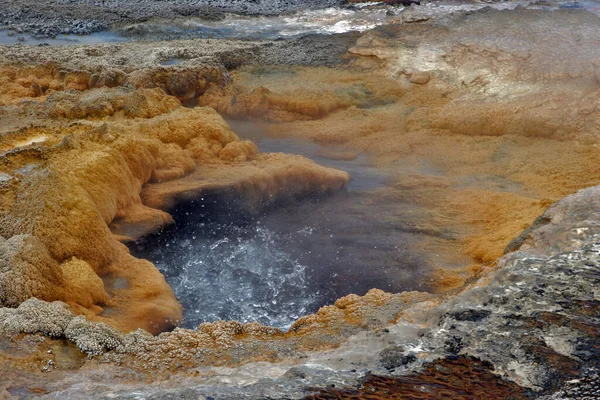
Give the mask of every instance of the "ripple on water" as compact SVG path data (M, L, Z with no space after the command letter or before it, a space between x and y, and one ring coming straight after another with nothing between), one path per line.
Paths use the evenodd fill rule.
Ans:
M299 317L311 311L319 293L310 293L306 280L306 268L279 247L274 233L268 229L259 225L244 227L198 223L184 228L186 232L185 239L177 235L150 249L146 248L147 255L164 274L184 308L184 326L192 328L203 322L233 319L244 323L255 322L287 329Z
M200 323L223 319L260 323L285 329L301 316L315 312L321 307L351 293L362 295L374 287L395 293L405 290L426 290L423 277L427 272L422 255L411 250L415 241L422 239L423 234L410 220L419 211L371 196L372 190L386 186L387 175L370 167L365 156L327 158L319 153L331 154L324 147L299 140L252 137L247 125L234 124L234 130L244 138L254 139L262 151L279 151L305 155L325 165L350 171L353 179L347 191L328 197L306 199L269 209L263 215L249 216L224 205L214 205L214 198L198 199L195 203L174 211L178 227L130 247L137 257L150 259L164 275L184 309L184 326L194 328ZM405 217L392 218L400 213Z

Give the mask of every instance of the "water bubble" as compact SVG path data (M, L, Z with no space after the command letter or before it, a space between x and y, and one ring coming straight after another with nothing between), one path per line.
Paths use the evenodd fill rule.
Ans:
M310 309L316 310L317 296L308 288L305 267L280 248L281 237L263 226L240 227L212 224L191 224L182 230L174 232L173 246L148 246L144 256L154 262L164 275L184 308L184 326L193 328L202 322L221 320L237 320L244 323L255 321L264 324L286 329L301 315Z

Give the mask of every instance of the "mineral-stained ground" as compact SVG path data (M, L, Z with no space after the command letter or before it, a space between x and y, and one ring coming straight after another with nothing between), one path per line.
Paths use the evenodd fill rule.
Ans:
M600 17L584 10L484 9L439 15L415 6L392 23L364 33L304 38L287 42L202 39L60 47L0 46L0 325L0 397L97 398L414 398L596 398L600 355L600 124ZM416 244L426 257L425 292L387 293L375 287L363 296L352 294L297 320L287 331L254 323L223 322L203 323L196 329L181 329L182 308L160 271L149 261L133 257L126 244L172 226L175 210L206 196L252 215L296 199L327 196L345 189L352 177L344 171L323 167L302 156L260 152L252 141L241 140L224 119L243 120L275 137L293 137L329 146L332 158L353 159L364 152L372 166L385 173L390 184L373 189L368 207L405 231L424 236ZM177 65L162 65L170 59L182 60ZM356 275L369 274L369 264ZM306 57L284 50L288 46Z

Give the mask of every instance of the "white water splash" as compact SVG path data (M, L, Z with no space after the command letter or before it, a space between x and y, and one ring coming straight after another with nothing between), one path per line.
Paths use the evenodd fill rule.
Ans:
M175 294L184 307L184 326L194 328L200 323L220 320L237 320L244 323L256 322L285 329L301 316L313 311L317 298L317 294L308 292L305 274L305 267L294 260L286 253L278 248L273 232L261 226L254 226L247 229L233 228L233 232L228 232L228 238L213 238L189 236L186 240L173 240L163 247L157 247L151 251L150 257L165 275Z

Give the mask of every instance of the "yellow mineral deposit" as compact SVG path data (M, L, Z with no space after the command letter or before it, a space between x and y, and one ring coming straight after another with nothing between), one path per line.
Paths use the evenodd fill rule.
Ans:
M32 296L48 301L61 300L93 320L104 321L124 331L143 328L156 334L180 323L181 308L160 272L148 261L135 259L117 239L128 240L156 231L173 222L168 212L180 198L200 195L207 190L231 188L247 195L247 199L257 201L283 193L290 195L339 189L349 180L346 173L321 167L304 158L284 155L260 155L253 143L240 140L213 109L202 107L188 109L181 107L179 101L158 89L123 90L119 89L96 89L85 92L60 94L44 105L51 118L45 123L55 126L69 126L73 120L83 120L88 129L61 137L61 130L50 130L57 143L50 146L38 139L42 136L25 137L27 130L20 132L18 142L4 153L2 171L14 177L3 190L3 212L1 236L21 241L17 255L20 267L3 297L5 305L15 306ZM108 295L101 278L122 279L125 284ZM22 173L17 172L31 163L37 165L33 170ZM37 135L44 129L38 126L33 132ZM116 237L108 227L114 227ZM30 142L24 147L17 144Z
M294 137L339 148L329 157L345 161L365 152L371 165L389 175L389 185L374 190L373 197L417 205L428 212L420 228L445 227L456 239L423 244L422 252L440 256L434 269L426 272L433 292L451 294L493 267L507 245L553 203L570 194L600 182L597 46L598 34L577 30L579 26L600 26L593 14L558 13L556 23L542 11L486 12L458 18L451 25L397 24L364 34L348 49L344 66L247 65L227 72L220 66L194 65L166 68L156 65L156 51L148 44L81 46L68 50L22 49L19 63L4 57L0 69L0 220L0 306L15 308L32 298L65 302L73 313L110 326L96 325L119 344L105 341L99 349L121 349L130 368L171 370L210 365L239 365L251 361L281 361L300 351L329 349L373 323L379 328L402 318L419 322L420 311L435 308L445 298L418 292L391 294L375 288L363 296L349 295L294 323L288 333L254 323L220 322L202 325L196 330L179 329L183 310L161 272L149 261L133 257L125 244L172 225L174 208L210 193L235 193L250 210L276 200L343 190L351 178L346 172L323 167L302 156L259 152L254 142L240 140L223 118L254 121L274 137ZM155 45L186 50L190 58L203 54L192 40ZM158 336L138 332L124 340L120 335L140 328ZM218 349L209 354L189 353L201 348ZM259 44L230 42L243 49ZM227 352L236 342L243 352ZM54 305L57 316L70 312Z

